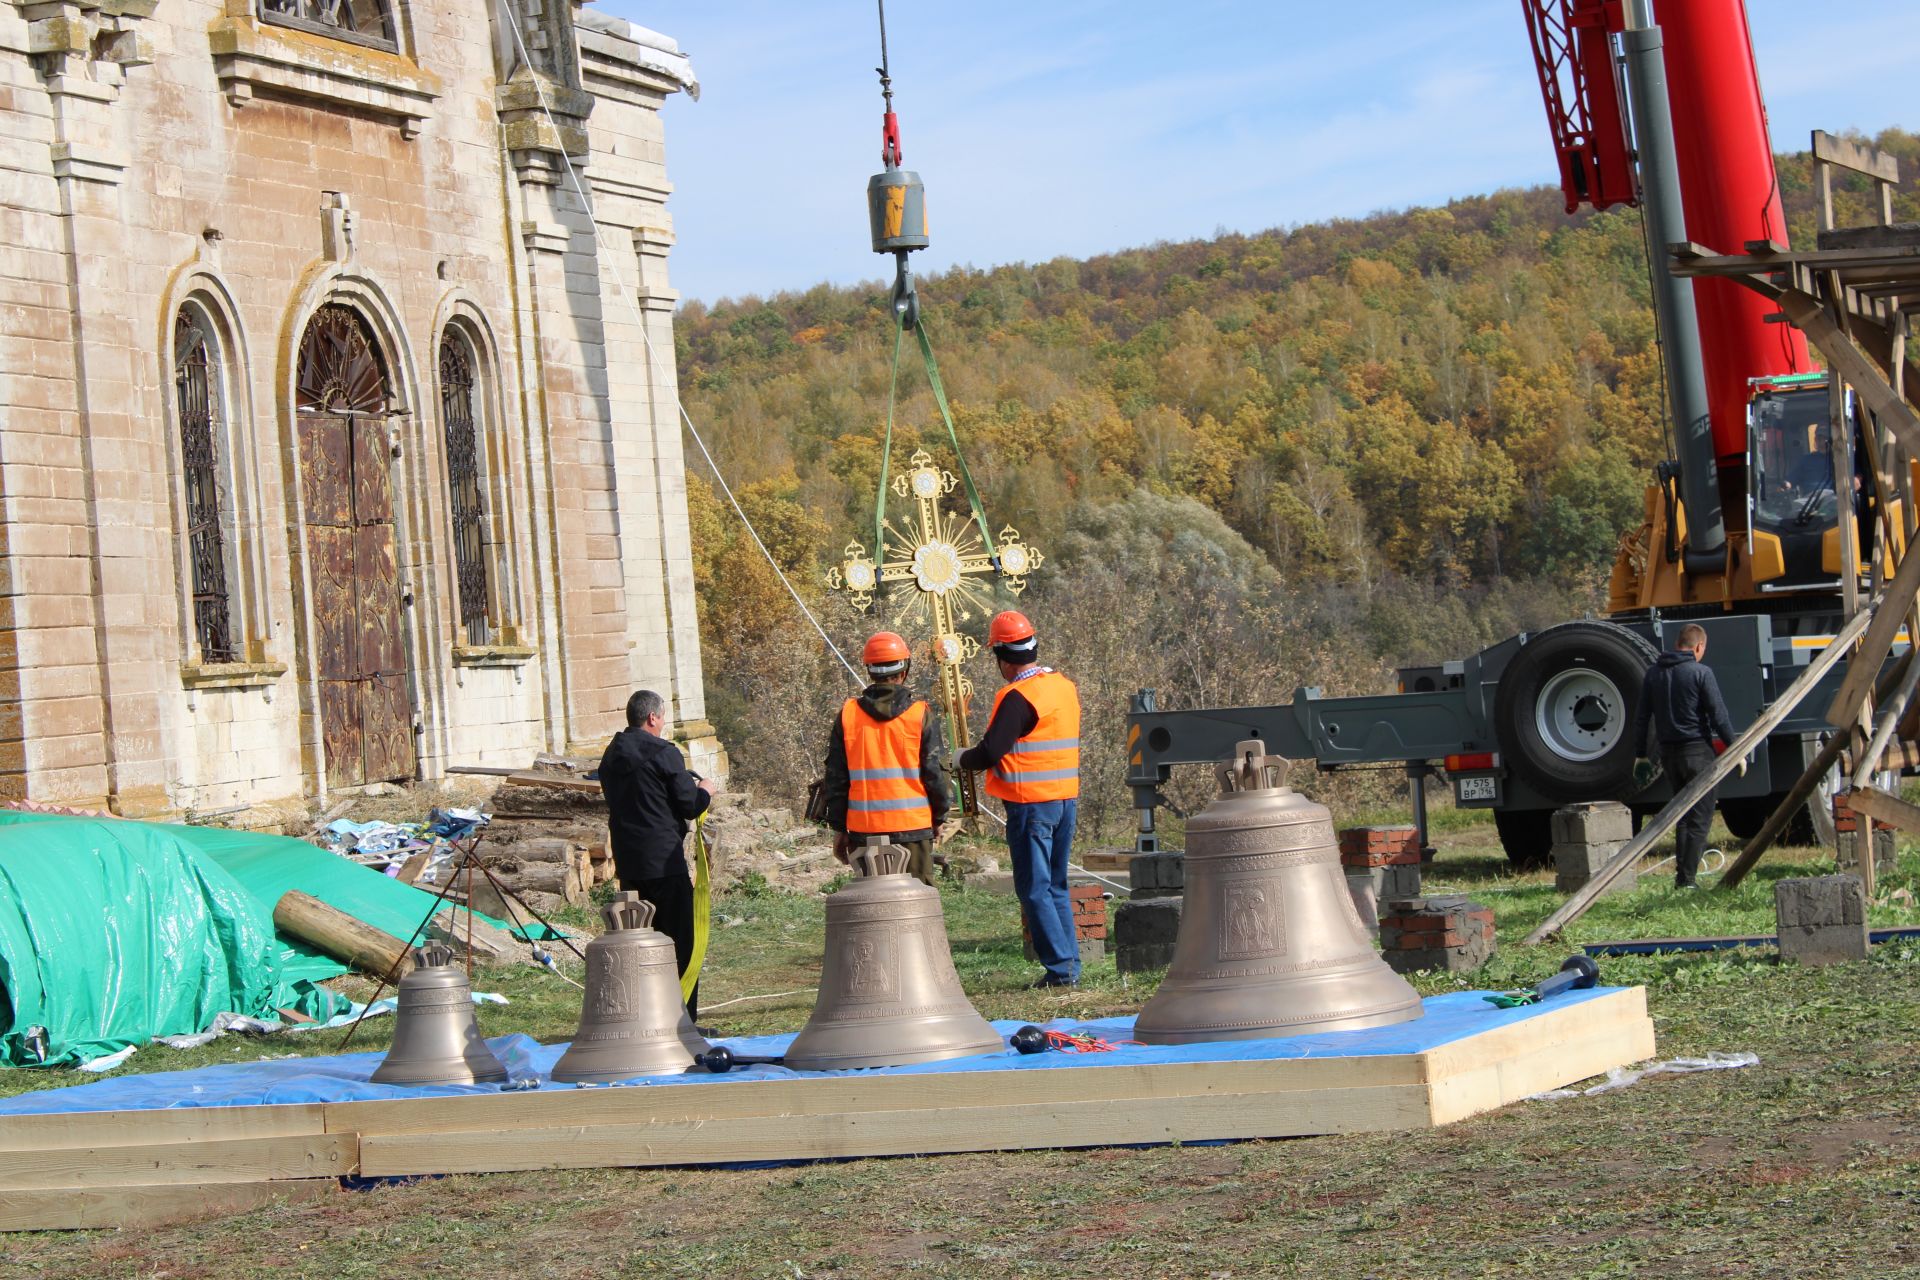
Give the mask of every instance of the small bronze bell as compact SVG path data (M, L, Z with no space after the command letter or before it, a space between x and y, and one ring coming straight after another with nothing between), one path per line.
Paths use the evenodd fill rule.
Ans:
M432 943L415 950L416 967L399 982L393 1046L371 1077L372 1082L400 1084L465 1084L507 1080L508 1071L480 1036L467 973L455 962L452 948L443 943Z
M1187 824L1184 903L1174 957L1160 988L1137 1017L1134 1036L1143 1043L1162 1044L1285 1036L1381 1026L1418 1018L1425 1013L1418 994L1376 954L1346 886L1328 810L1284 786L1287 759L1268 755L1261 739L1237 743L1235 760L1217 769L1222 793Z
M693 1065L694 1056L711 1048L695 1031L683 1002L673 941L651 927L656 908L632 892L621 892L602 910L608 931L586 945L586 988L577 1035L551 1072L554 1081L570 1083L605 1083L642 1075L682 1073Z
M953 965L938 891L907 874L910 852L897 846L856 850L851 861L858 878L829 897L826 910L826 947L819 992L811 1018L785 1054L786 1065L800 1070L827 1070L905 1065L995 1052L1005 1048L1003 1040L967 1001Z

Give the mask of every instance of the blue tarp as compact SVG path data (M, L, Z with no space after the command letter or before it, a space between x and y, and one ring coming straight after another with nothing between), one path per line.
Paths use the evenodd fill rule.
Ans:
M1543 1004L1501 1010L1487 1003L1477 991L1427 997L1424 1018L1383 1028L1271 1039L1211 1042L1178 1046L1124 1045L1109 1053L1021 1055L1009 1048L997 1054L859 1072L798 1072L775 1066L744 1068L718 1076L697 1069L686 1074L642 1077L614 1086L575 1086L553 1083L550 1072L567 1045L542 1046L525 1035L508 1035L487 1041L509 1069L509 1084L400 1086L371 1083L369 1077L384 1058L379 1052L253 1062L127 1077L0 1099L0 1115L376 1100L497 1093L512 1088L638 1087L870 1074L911 1075L1090 1068L1163 1063L1253 1061L1418 1053L1601 996L1619 988L1569 992ZM1054 1029L1088 1032L1113 1042L1131 1035L1132 1017L1047 1025ZM778 1057L793 1039L791 1034L723 1040L735 1053ZM1004 1038L1025 1023L1003 1020L994 1024Z

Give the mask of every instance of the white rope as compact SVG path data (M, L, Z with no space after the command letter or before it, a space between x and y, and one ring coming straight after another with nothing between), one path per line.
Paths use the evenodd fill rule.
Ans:
M816 993L817 988L807 988L791 991L744 996L713 1004L703 1003L701 1007L703 1013L745 1002Z
M788 594L857 686L864 686L865 681L805 603L758 534L717 465L686 408L676 393L674 405L711 471L721 491ZM652 362L660 361L637 304L634 292L627 291L618 255L601 237L602 228L593 212L593 205L564 146L559 152L573 188L594 227L596 241L605 250ZM531 73L535 69L511 0L503 0L499 7L506 13L521 59ZM541 108L558 135L564 136L548 102L540 75L532 74L532 79Z

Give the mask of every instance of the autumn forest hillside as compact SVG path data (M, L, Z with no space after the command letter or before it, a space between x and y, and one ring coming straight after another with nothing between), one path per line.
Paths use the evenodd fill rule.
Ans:
M1649 469L1665 455L1662 383L1638 212L1564 214L1559 191L1540 186L1399 212L1041 263L950 270L920 281L924 309L967 459L994 527L1009 522L1050 557L1025 597L1058 638L1055 657L1092 679L1089 702L1155 684L1167 705L1242 698L1281 700L1298 683L1376 691L1391 665L1455 656L1506 633L1592 609L1619 536L1638 521ZM760 532L811 602L826 597L823 574L851 537L870 539L893 346L885 285L875 284L682 306L676 328L683 401ZM826 707L802 729L778 722L759 693L807 691L830 703L845 684L695 462L689 468L710 702L744 776L791 786L824 734ZM895 463L920 446L951 463L944 433L910 342L903 355ZM1811 167L1804 153L1778 157L1793 238L1811 242ZM1890 129L1873 141L1920 173L1920 136ZM826 600L824 617L837 638L856 636L869 622ZM1840 193L1842 221L1869 221L1864 179ZM1908 182L1896 216L1920 221L1920 184Z

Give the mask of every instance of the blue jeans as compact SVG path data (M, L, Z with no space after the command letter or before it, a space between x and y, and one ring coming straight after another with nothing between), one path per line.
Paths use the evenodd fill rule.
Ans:
M1006 802L1007 835L1016 895L1021 903L1035 951L1050 976L1063 980L1076 980L1080 971L1079 947L1068 891L1068 867L1077 811L1077 799L1029 803Z

